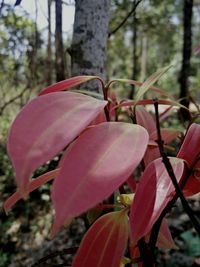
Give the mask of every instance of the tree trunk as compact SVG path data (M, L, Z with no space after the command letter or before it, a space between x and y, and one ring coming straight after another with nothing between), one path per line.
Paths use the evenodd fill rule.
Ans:
M62 0L56 0L55 3L56 23L55 34L55 38L56 56L56 80L57 82L65 79L64 59L63 47L62 28Z
M47 64L46 71L47 69L46 79L47 85L50 85L52 82L52 49L51 38L52 40L51 31L51 6L52 0L47 0L48 8L48 37L47 54Z
M148 77L146 77L147 61L147 57L148 41L147 36L145 32L144 33L144 34L142 38L142 48L141 63L141 70L140 79L142 82Z
M72 58L72 76L81 75L98 75L105 79L105 70L106 52L108 33L109 12L110 0L76 0L75 18L73 35L72 44L70 51ZM87 83L87 89L98 92L100 92L99 84L95 83Z
M184 98L180 101L184 106L189 107L189 97L188 99L189 93L189 87L188 80L190 73L190 60L191 56L192 40L192 18L193 0L184 0L184 6L183 10L184 18L184 33L183 40L182 67L180 75L180 98ZM180 114L183 120L189 120L190 118L189 113L188 111L184 109L180 109Z
M138 72L138 68L137 51L137 23L136 10L133 14L133 64L132 75L132 79L137 80ZM134 98L135 88L135 86L133 85L130 92L129 98L132 99ZM136 4L136 0L134 0L133 5L134 3L134 7Z

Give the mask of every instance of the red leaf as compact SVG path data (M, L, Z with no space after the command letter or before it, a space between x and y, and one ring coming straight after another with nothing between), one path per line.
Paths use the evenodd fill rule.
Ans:
M41 91L39 94L40 95L42 95L51 93L60 91L69 89L73 87L77 86L90 80L98 79L99 80L102 82L101 78L97 76L77 76L59 82L49 86Z
M56 216L52 231L56 233L66 220L78 215L91 208L112 194L122 183L126 181L141 160L143 156L148 143L148 135L145 129L139 126L126 123L116 122L105 122L89 129L82 134L71 149L63 158L60 165L61 170L57 178L54 182L52 196L53 202L56 212Z
M189 177L183 189L183 192L186 197L189 197L196 194L200 192L200 162L198 162L195 166L193 170L193 174Z
M142 237L146 235L151 229L153 225L160 215L162 211L170 200L171 200L175 192L174 187L163 163L161 157L148 165L143 174L137 187L134 200L132 206L131 205L130 219L132 238L135 244ZM180 159L174 158L169 158L177 180L179 182L182 176L184 169L184 161Z
M170 142L178 137L180 133L180 131L173 129L168 129L162 128L161 131L162 140L163 140L165 144L169 144ZM150 135L150 139L153 140L157 140L157 130L153 132Z
M146 166L153 161L159 158L160 157L160 153L159 148L154 146L148 145L148 147L144 156L144 160L145 166Z
M148 131L149 135L150 135L155 132L156 132L156 125L153 117L149 112L148 113L144 107L140 107L136 109L136 119L138 124L142 126ZM151 143L150 143L147 149L144 157L144 161L145 165L147 165L152 161L160 157L160 153L158 147L152 146ZM150 141L152 141L151 139Z
M123 210L119 212L112 212L105 215L99 218L92 226L86 234L82 241L76 256L71 267L116 267L120 266L120 263L124 253L128 239L129 230L128 219L126 212Z
M69 92L64 92L60 93L51 93L34 99L25 106L16 118L10 130L8 138L8 152L11 158L16 174L16 179L19 190L22 196L26 198L29 188L29 179L33 171L53 157L73 140L91 122L104 107L107 103L105 101L101 101L81 94Z
M200 179L198 179L192 176L191 175L186 183L185 187L183 188L183 192L186 197L189 197L194 195L200 192Z
M178 153L177 157L184 159L187 163L189 167L195 162L196 158L200 152L200 125L193 123L190 127L187 132L183 143Z
M142 126L147 130L150 135L151 133L156 131L156 126L153 116L148 112L147 112L145 108L141 107L136 109L136 116L137 124L141 125Z
M187 132L183 143L178 153L177 157L180 158L184 159L187 163L189 168L190 167L194 164L196 159L200 152L200 125L193 123L190 127ZM188 179L183 189L183 193L188 197L200 192L200 180L196 178L191 175ZM194 168L194 171L196 168L200 168L200 163L198 162Z
M135 192L137 187L137 184L134 179L133 175L129 176L129 178L127 179L127 183L130 188L132 192Z
M53 179L58 175L59 169L55 169L55 170L48 172L32 180L29 185L29 189L28 191L29 193L40 187L42 185L48 182ZM10 196L4 203L3 206L6 213L10 212L9 211L16 203L18 201L22 198L18 191L16 192Z

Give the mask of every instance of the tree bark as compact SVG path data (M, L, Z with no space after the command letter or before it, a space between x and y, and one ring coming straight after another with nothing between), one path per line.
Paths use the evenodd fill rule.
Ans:
M76 0L75 18L73 36L72 43L70 51L72 58L72 76L81 75L98 75L105 79L105 70L106 52L108 33L109 12L110 0ZM100 92L101 90L96 82L87 84L87 89L93 91Z
M57 82L65 79L65 75L64 60L63 46L62 29L62 1L60 0L56 0L55 3L56 22L55 34L55 38L56 56L56 80Z
M180 103L182 104L188 108L189 106L189 81L188 81L190 73L190 63L192 44L192 18L193 0L184 0L184 6L183 10L184 18L183 17L184 23L184 28L182 58L182 67L180 75L180 98L183 98ZM184 109L180 109L180 114L183 120L189 120L190 118L189 113L188 111Z
M137 80L138 72L138 66L137 49L137 23L136 10L133 14L133 64L132 75L132 79ZM132 99L134 98L135 88L134 84L131 88L131 89L130 93L129 98ZM136 0L134 0L134 7L136 4Z
M146 34L144 31L144 36L142 38L142 48L141 63L141 70L140 79L142 82L148 77L146 77L147 61L147 57L148 43L148 39Z

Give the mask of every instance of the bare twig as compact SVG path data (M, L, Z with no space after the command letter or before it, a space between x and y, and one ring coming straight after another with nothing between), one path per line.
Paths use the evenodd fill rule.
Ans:
M149 242L149 246L151 249L152 253L154 253L154 251L156 244L160 228L162 221L166 215L172 208L179 197L181 198L179 194L176 190L176 193L172 200L171 200L163 210L157 221L155 223L152 229ZM158 107L158 102L155 101L155 105L154 103L155 108L158 137L159 148L162 152L161 155L163 159L163 163L168 167L168 162L167 165L166 164L166 155L164 151L163 142L161 137L159 120ZM192 174L194 166L195 166L199 159L197 158L192 165L185 173L181 180L180 188L179 186L177 182L176 182L179 188L178 191L180 191L183 196L181 189L182 188L184 188L189 176ZM199 224L198 222L194 216L192 211L185 198L183 195L184 201L184 205L182 201L182 203L185 209L185 203L186 201L188 207L189 206L190 211L191 210L192 216L192 220L190 216L190 218L193 223L193 216L194 218L196 227L197 233L199 228ZM168 171L168 173L171 179L172 179L171 175L174 177L172 166L169 166L170 170L170 175ZM189 217L189 215L187 211L188 209L189 208L187 207L185 211L186 211ZM167 171L169 169L166 167ZM163 152L164 154L164 159L163 156Z
M64 249L61 251L56 251L44 257L39 260L34 264L33 263L32 267L37 267L38 265L38 267L43 263L50 259L54 258L58 256L70 254L74 254L78 249L78 247L75 247L71 248ZM57 265L60 266L66 266L64 265Z
M137 7L140 3L141 1L142 3L142 0L138 0L133 6L133 7L129 13L127 15L122 21L116 28L109 32L108 37L109 39L110 37L110 36L114 34L125 24L128 19L135 11Z
M17 6L21 4L22 0L16 0L15 5L13 6Z
M25 88L21 91L23 92L21 92L17 95L6 102L0 107L0 115L1 117L5 109L8 105L12 103L19 98L21 98L27 89L28 88Z
M163 162L165 166L169 176L175 188L176 193L178 198L180 198L182 204L185 211L189 217L197 233L200 235L200 224L196 217L195 216L193 211L189 205L177 181L172 167L168 157L167 156L164 150L164 146L161 134L160 128L159 117L158 106L158 102L159 101L155 100L154 105L155 108L156 124L158 139L157 141L160 152L162 159Z

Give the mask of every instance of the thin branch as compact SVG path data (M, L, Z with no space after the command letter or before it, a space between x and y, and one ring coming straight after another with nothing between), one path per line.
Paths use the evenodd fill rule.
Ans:
M64 249L61 251L56 251L42 258L36 262L36 263L31 266L33 267L37 267L38 265L38 267L43 263L50 259L54 258L58 256L69 254L74 254L78 249L78 247L75 247L71 248ZM65 266L63 265L57 265L60 266Z
M135 12L137 7L140 3L141 2L143 1L141 0L139 0L134 4L132 9L122 21L115 29L110 32L109 31L108 38L112 37L110 36L114 34L126 23L126 22L131 15Z
M162 222L164 218L167 214L172 208L176 202L178 198L179 197L177 193L176 193L172 200L171 200L163 210L159 217L153 226L151 233L149 242L149 246L153 252L155 248L159 232ZM199 159L197 157L196 159L190 168L189 170L188 168L181 180L180 187L181 189L184 188L189 176L192 174L194 166L196 165ZM158 111L156 111L156 120L158 120ZM159 138L161 138L160 131L159 132ZM159 142L162 142L163 144L162 140Z
M17 95L6 102L4 103L2 107L0 107L0 115L1 117L5 109L8 105L12 103L19 98L21 98L27 89L28 88L25 88L21 91L23 92L21 92Z
M152 251L154 251L156 244L160 228L163 220L167 213L171 210L178 198L177 193L173 198L167 205L163 210L161 214L153 226L150 237L149 243L149 247L150 247Z
M164 145L161 134L160 128L159 117L158 106L158 102L159 101L155 100L154 105L155 108L156 124L158 139L157 141L162 159L163 162L170 178L175 188L176 193L178 198L180 198L182 204L185 211L189 217L197 233L200 235L200 224L196 217L195 216L193 211L189 205L177 181L171 164L164 150Z
M22 0L16 0L15 4L13 5L16 6L17 6L21 4Z

